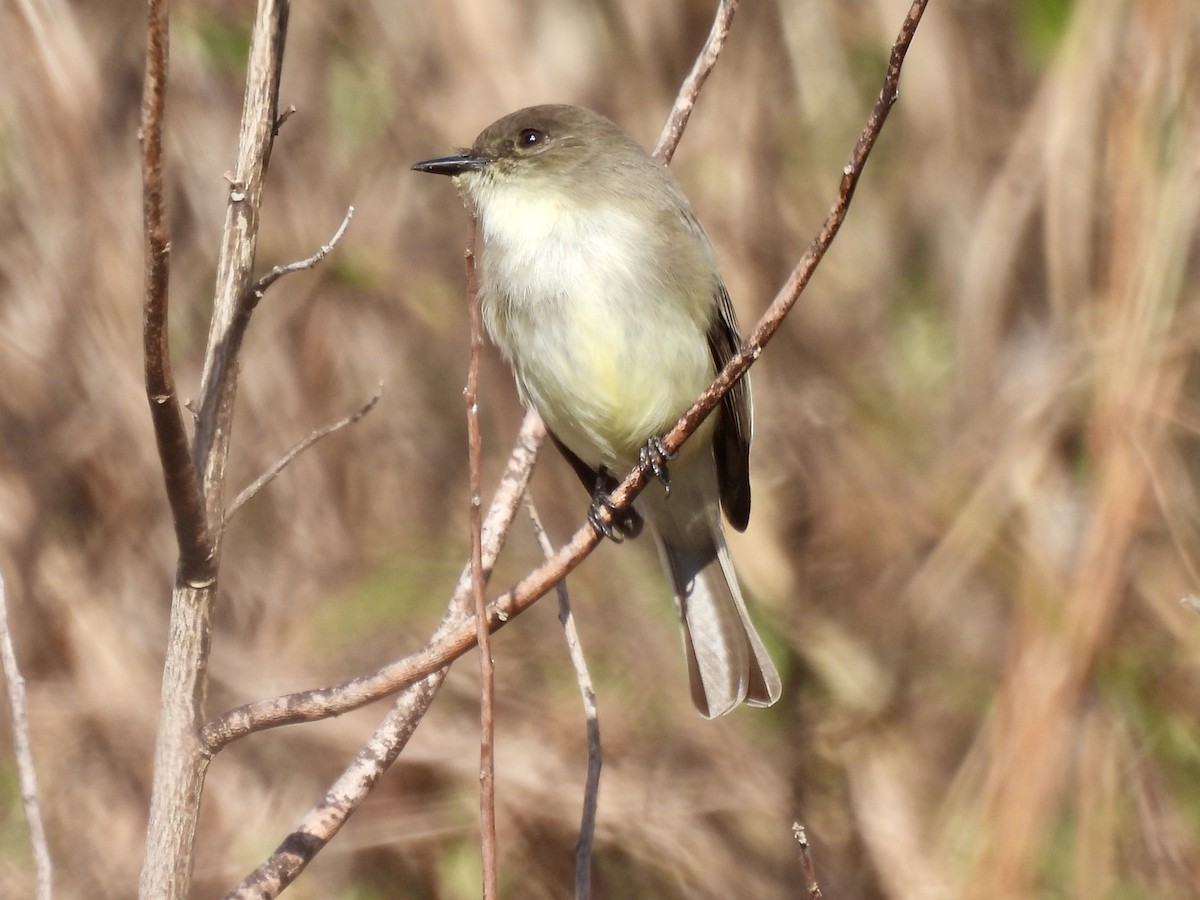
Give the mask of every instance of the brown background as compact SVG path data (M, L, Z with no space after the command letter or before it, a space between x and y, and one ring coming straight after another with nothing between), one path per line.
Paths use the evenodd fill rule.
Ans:
M786 685L780 705L704 723L690 708L674 616L650 542L602 547L569 582L599 691L605 757L596 858L596 897L796 897L803 893L791 822L806 824L826 897L1186 897L1200 880L1200 616L1179 601L1199 589L1196 366L1200 264L1200 6L1190 0L937 0L915 39L897 104L840 237L795 312L756 367L755 514L733 553ZM260 243L260 269L307 255L328 239L350 203L358 209L346 239L319 269L279 282L256 315L245 348L230 483L244 485L305 434L363 403L382 379L385 397L368 419L312 449L238 515L226 540L210 709L352 675L418 647L433 626L466 553L464 214L449 183L409 172L410 163L468 143L492 118L529 103L565 100L602 110L650 146L711 21L711 4L678 0L328 2L294 6L281 100L298 108L274 148ZM173 542L141 384L138 123L144 12L136 3L33 1L0 7L0 563L29 690L34 745L61 896L130 897L140 864ZM906 4L896 1L745 2L673 165L716 246L744 327L756 319L820 223L875 93ZM289 897L478 897L476 676L471 658L459 664L412 744L366 806L289 892ZM552 602L539 604L497 637L500 863L505 897L567 896L586 756L582 716ZM240 103L250 11L242 3L177 4L166 134L173 245L171 332L181 395L195 396ZM196 897L219 894L266 855L370 733L380 706L330 722L254 736L222 754L210 769L199 841ZM26 897L33 884L6 717L0 715L0 894ZM487 480L493 485L521 414L504 365L490 352L482 375ZM555 538L580 524L587 500L563 463L546 452L534 492ZM528 529L519 522L492 586L499 590L539 559Z

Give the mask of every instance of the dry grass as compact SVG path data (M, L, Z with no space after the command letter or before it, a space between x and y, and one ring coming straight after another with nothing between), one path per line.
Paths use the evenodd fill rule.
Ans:
M912 49L899 101L842 234L794 316L757 366L756 518L734 553L787 680L781 705L707 724L691 711L671 608L650 546L603 547L571 583L582 635L598 679L605 749L595 883L597 897L798 897L801 871L789 825L805 822L827 897L1189 897L1200 883L1200 617L1178 601L1200 588L1197 344L1200 340L1200 8L1191 0L934 3ZM602 109L650 144L709 21L709 6L680 0L502 4L447 0L436 4L302 3L292 17L282 101L299 107L275 148L259 252L262 267L309 254L329 237L350 202L359 209L344 244L319 270L279 284L249 332L234 440L233 484L246 483L303 434L359 405L382 377L387 393L372 416L312 450L237 517L226 545L210 707L345 677L421 643L466 553L462 215L447 183L409 173L408 164L465 142L496 116L527 103L561 99ZM129 897L140 860L173 546L140 380L140 193L136 143L143 14L126 3L29 0L0 10L0 381L0 556L30 693L34 742L62 896ZM755 317L821 220L906 3L745 3L674 164L717 246L744 324ZM290 891L295 897L476 897L474 667L460 665L411 747L365 809ZM501 888L506 897L566 895L584 772L583 724L552 606L542 604L497 637ZM243 4L177 5L167 126L173 231L172 332L182 394L194 393L242 84ZM222 754L208 776L195 895L219 893L268 852L370 731L378 709L252 738ZM0 756L0 879L5 896L27 896L33 880L11 761ZM484 366L484 437L493 477L519 417L507 374L493 356ZM549 453L534 484L553 535L579 523L586 498ZM539 558L530 537L517 534L496 577L503 582Z

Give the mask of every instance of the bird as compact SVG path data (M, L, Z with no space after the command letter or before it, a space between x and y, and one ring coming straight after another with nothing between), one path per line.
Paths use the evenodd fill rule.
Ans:
M610 119L576 105L529 106L498 119L479 134L470 148L414 164L416 171L451 176L478 213L481 238L478 288L485 331L511 367L521 400L540 414L553 441L592 496L588 519L611 539L635 538L646 521L653 533L677 606L693 704L706 719L724 715L740 705L771 706L781 697L781 678L750 618L726 544L721 512L739 532L747 527L750 513L749 457L752 432L750 380L744 375L673 457L665 453L660 440L737 351L740 341L733 305L719 272L713 247L672 173ZM608 525L599 513L621 474L646 461L656 476L629 509Z

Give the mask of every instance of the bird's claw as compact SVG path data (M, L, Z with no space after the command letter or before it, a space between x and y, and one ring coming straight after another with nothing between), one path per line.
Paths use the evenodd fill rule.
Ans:
M624 542L624 537L611 523L605 522L600 509L606 509L611 513L615 513L616 507L606 493L602 495L594 495L587 514L588 521L600 535L616 543Z
M642 466L648 466L656 479L663 485L665 493L669 495L671 486L669 473L667 464L673 455L667 451L659 437L655 436L649 439L639 452L639 459Z
M598 533L616 543L620 543L627 538L637 538L643 529L644 521L639 513L632 508L619 509L617 504L611 498L610 491L619 484L609 475L608 468L602 465L597 472L592 494L592 501L587 514L588 521ZM604 512L608 512L608 522L605 521Z

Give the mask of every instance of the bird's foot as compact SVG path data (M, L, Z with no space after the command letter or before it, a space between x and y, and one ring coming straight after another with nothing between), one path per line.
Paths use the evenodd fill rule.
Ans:
M591 502L587 516L589 523L604 537L616 543L621 543L626 538L636 538L642 529L643 521L640 515L632 509L619 510L610 495L610 491L618 484L609 474L606 467L601 466L598 471ZM607 510L610 515L610 522L605 522L601 510Z
M642 466L648 466L656 479L663 485L666 495L670 494L671 483L667 464L674 454L668 453L660 438L656 436L649 439L639 452L639 459Z

